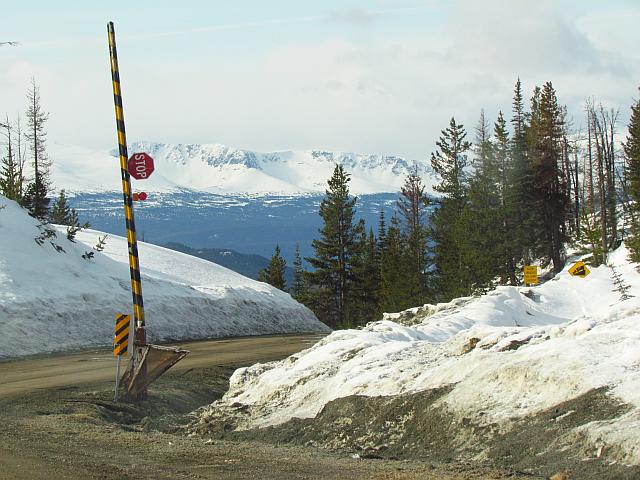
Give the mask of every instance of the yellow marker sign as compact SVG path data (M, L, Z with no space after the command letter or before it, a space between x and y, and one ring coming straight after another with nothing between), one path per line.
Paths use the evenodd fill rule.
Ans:
M578 261L568 270L569 274L573 276L577 276L583 278L587 276L590 272L588 268L582 261Z
M533 265L534 266L525 266L523 267L524 275L524 281L525 285L529 285L536 284L538 283L538 279L537 266Z
M128 344L129 328L131 316L123 314L118 314L116 317L116 321L114 339L114 356L126 356L127 352Z

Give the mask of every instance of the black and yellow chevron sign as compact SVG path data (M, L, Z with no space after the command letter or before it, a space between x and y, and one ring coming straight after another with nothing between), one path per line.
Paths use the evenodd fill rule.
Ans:
M577 276L583 278L590 274L590 270L588 268L582 261L577 261L568 271L568 273L573 276Z
M114 340L114 356L126 356L128 346L129 328L131 316L124 314L118 314L116 317Z

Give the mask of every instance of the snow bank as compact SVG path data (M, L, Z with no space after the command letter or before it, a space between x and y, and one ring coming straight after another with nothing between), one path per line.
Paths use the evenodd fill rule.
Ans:
M501 287L479 298L456 299L452 303L421 307L403 315L387 315L385 320L371 324L361 330L336 331L309 349L278 362L256 365L235 371L228 394L202 412L201 422L214 421L220 415L232 415L238 429L276 425L294 417L313 418L330 400L354 394L369 396L403 394L451 385L452 389L437 402L453 415L472 418L480 424L508 422L543 410L583 394L596 387L608 386L612 401L622 401L632 406L632 411L613 421L595 422L577 433L597 446L598 442L617 445L618 461L640 464L640 306L640 276L626 260L627 251L621 247L611 258L612 267L600 266L584 279L571 277L566 270L544 285L532 288ZM613 282L614 271L621 275L634 297L623 301ZM408 327L388 319L416 315Z
M26 211L4 197L0 198L0 234L0 358L4 358L83 347L111 344L116 313L132 311L126 238L109 235L103 253L93 249L102 233L90 230L78 232L75 243L66 240L65 227L57 227L57 237L45 239L41 246L34 241L44 230ZM226 336L329 331L307 308L297 303L286 293L207 261L145 243L139 243L139 250L148 334L153 341L172 339L191 339ZM81 254L91 250L95 256L90 260L83 259ZM65 252L57 252L55 245L61 247Z

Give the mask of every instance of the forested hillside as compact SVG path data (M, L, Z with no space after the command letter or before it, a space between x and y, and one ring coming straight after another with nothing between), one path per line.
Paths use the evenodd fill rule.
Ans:
M339 164L335 169L319 211L324 223L312 245L316 255L306 258L312 268L306 272L299 266L294 297L312 308L319 318L332 327L353 327L381 318L382 312L393 312L428 302L433 303L486 292L497 285L522 285L522 267L533 264L556 274L564 268L567 247L590 254L587 262L598 267L625 237L625 221L631 233L628 243L632 258L639 259L638 208L640 197L640 107L635 101L627 134L620 134L619 108L587 100L584 119L569 118L551 81L533 89L527 101L520 78L515 85L509 118L501 111L493 122L482 112L471 134L453 116L436 142L436 149L430 155L431 168L440 176L434 188L438 196L429 197L417 169L407 176L398 198L396 212L389 220L382 211L376 229L357 218L358 199L349 193L350 176Z

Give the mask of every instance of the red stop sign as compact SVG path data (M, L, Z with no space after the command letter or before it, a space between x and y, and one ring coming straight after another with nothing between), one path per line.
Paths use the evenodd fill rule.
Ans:
M154 161L147 153L141 152L139 153L134 153L130 158L127 165L129 174L136 179L139 180L147 179L154 171Z

